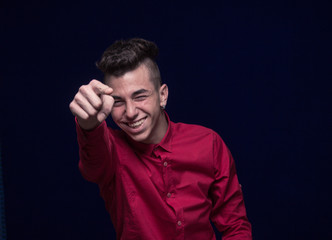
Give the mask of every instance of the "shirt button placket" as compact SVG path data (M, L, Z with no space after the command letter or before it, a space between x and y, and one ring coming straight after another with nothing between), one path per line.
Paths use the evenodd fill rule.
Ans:
M168 180L168 174L167 172L169 171L167 158L163 158L162 161L162 176L164 181L166 185L167 187L169 183Z

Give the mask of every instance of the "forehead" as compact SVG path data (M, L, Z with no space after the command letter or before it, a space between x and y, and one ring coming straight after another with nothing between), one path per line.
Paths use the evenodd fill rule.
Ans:
M150 79L150 74L148 68L143 64L139 66L139 67L120 76L110 76L105 79L105 83L110 86L113 90L114 92L123 91L127 92L130 91L134 91L138 89L136 88L151 90L155 87Z

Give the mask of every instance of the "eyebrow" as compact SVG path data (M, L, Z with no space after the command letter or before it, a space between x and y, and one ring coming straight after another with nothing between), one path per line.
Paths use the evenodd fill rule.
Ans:
M132 94L132 97L134 97L141 94L149 92L149 91L145 89L141 89L136 91Z
M151 91L144 89L140 89L132 93L131 97L133 98L138 95L149 92ZM120 96L112 95L113 98L117 100L122 99Z

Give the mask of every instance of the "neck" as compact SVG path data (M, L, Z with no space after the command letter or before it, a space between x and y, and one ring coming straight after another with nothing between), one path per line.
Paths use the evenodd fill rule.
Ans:
M167 131L168 127L168 122L166 117L164 111L161 111L159 118L159 123L157 127L158 128L157 133L155 137L151 143L149 144L159 144L161 142L165 135Z

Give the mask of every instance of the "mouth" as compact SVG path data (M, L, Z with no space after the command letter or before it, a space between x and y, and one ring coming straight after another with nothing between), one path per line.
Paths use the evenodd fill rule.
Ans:
M125 123L126 125L133 129L136 129L143 125L143 124L147 117L145 117L137 121L133 122L129 122Z

